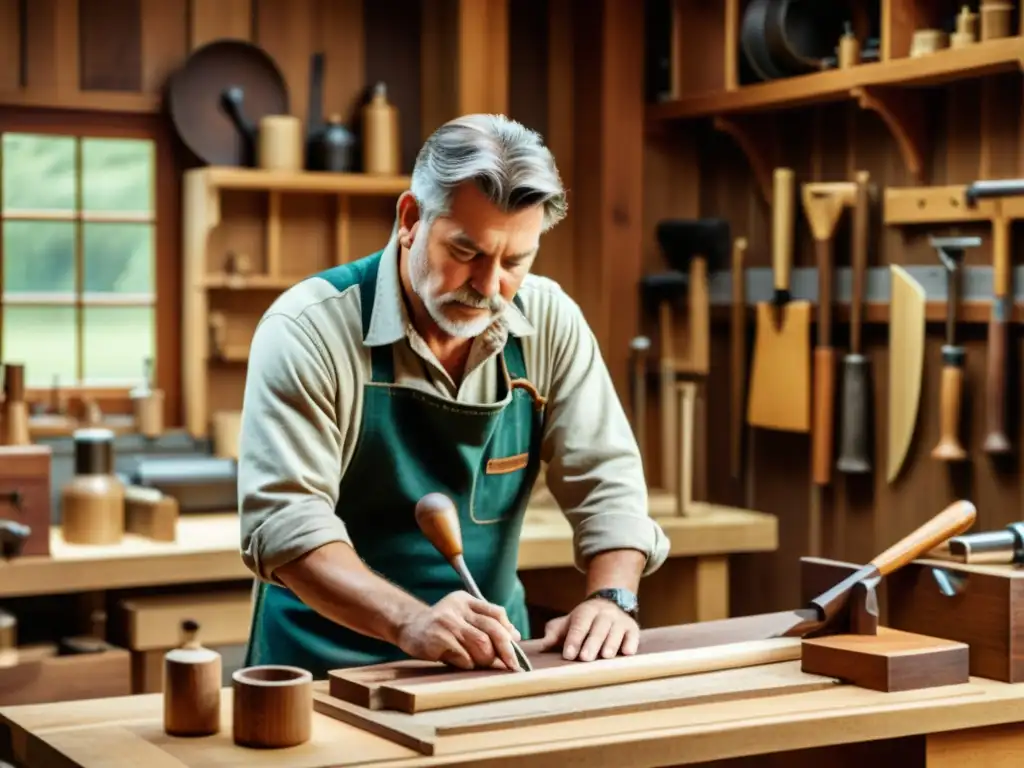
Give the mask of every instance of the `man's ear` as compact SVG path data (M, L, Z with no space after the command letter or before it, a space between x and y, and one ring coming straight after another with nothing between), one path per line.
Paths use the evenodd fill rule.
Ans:
M411 192L407 191L402 193L397 202L398 238L400 245L405 248L411 248L420 222L420 213L418 205Z

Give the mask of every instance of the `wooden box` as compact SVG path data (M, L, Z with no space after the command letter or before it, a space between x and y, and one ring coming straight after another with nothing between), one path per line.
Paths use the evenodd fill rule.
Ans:
M918 560L887 577L887 625L892 628L966 643L969 647L971 675L1012 683L1024 681L1024 655L1020 652L1024 639L1024 571L1008 565L971 565L944 561ZM951 597L941 593L932 568L944 568L959 584L959 592Z
M3 653L0 665L0 706L8 706L122 696L131 695L131 661L128 651L112 646L101 652L58 656L56 645L23 646Z
M24 446L0 446L0 519L12 519L29 527L32 531L22 550L22 555L41 555L46 556L50 555L51 498L50 494L52 453L49 446L28 445ZM11 502L14 492L18 494L17 504Z

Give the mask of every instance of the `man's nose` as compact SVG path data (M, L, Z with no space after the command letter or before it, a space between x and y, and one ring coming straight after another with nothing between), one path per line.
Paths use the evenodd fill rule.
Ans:
M473 288L485 297L490 298L500 293L500 270L497 260L487 260L478 265L473 277Z

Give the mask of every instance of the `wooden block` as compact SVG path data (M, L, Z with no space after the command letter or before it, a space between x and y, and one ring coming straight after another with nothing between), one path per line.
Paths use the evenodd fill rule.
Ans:
M970 674L1013 684L1024 681L1024 657L1017 651L1024 642L1024 570L1008 565L974 565L936 560L917 560L887 577L887 624L892 628L965 643L970 647ZM932 568L942 568L960 581L960 592L954 596L947 596L940 592Z
M965 683L969 681L969 647L963 643L880 627L877 635L841 635L803 640L801 670L806 673L835 677L861 687L886 692L902 691Z
M0 665L0 706L5 706L90 699L131 695L131 677L130 656L128 651L113 647L98 653L59 655L55 646L30 647L16 649L14 658Z
M125 500L125 531L157 541L172 542L176 541L177 524L179 513L179 506L176 499L162 494L158 490L148 488L134 489L130 488ZM153 498L142 497L139 493L153 494Z
M50 492L52 453L50 446L34 445L18 446L0 446L0 519L12 519L31 528L31 533L24 545L22 555L50 555L51 499ZM17 504L11 504L10 497L15 491L19 495Z

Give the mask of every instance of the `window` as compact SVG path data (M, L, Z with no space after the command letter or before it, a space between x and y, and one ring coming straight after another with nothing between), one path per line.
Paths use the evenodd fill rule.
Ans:
M68 135L25 132L3 132L0 144L0 361L24 364L28 387L129 387L141 381L146 359L153 360L156 343L156 220L155 181L156 147L151 139Z

